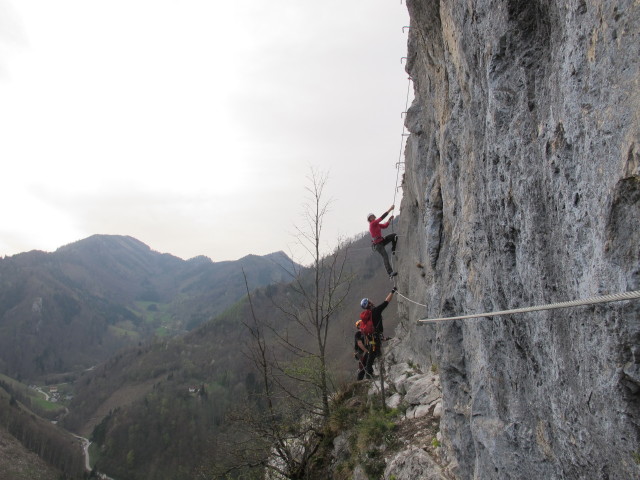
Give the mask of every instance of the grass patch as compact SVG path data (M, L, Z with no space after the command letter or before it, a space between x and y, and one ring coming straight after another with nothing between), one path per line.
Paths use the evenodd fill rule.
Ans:
M63 411L65 408L58 403L53 403L46 400L39 395L30 396L32 404L34 407L48 412Z
M361 463L365 472L369 478L381 478L383 474L386 464L381 451L377 449L372 449L367 451L365 457L367 458L363 458Z
M368 382L357 382L343 387L332 397L331 414L327 426L326 444L325 449L329 456L333 445L333 439L342 434L347 441L348 458L344 458L333 472L336 480L345 480L353 478L353 471L356 465L360 465L369 478L380 478L386 466L384 451L397 446L397 433L398 427L396 423L401 414L401 410L393 409L385 411L376 407L377 403L372 403L367 394Z
M30 400L33 405L46 410L51 410L62 409L59 405L49 402L45 399L44 394L36 390L30 388L26 385L12 378L2 374L0 374L0 380L8 385L18 394ZM49 387L43 387L45 390Z
M169 334L169 330L166 327L162 326L160 327L159 327L155 330L155 334L159 337L164 338L162 337L167 337L171 334Z
M372 408L367 416L360 421L357 427L357 437L356 446L360 452L364 452L372 445L377 445L384 444L389 447L393 444L395 439L393 434L397 427L396 423L392 419L398 415L398 410L391 410L385 413L381 410Z
M335 435L352 428L358 423L359 419L366 415L368 409L366 387L363 383L353 383L342 387L332 398L331 403L331 414L328 423L328 427L331 434Z
M0 380L12 385L15 383L17 383L21 385L25 385L17 381L12 378L0 373Z
M135 304L136 309L134 313L140 316L145 323L158 323L162 325L167 325L171 324L173 320L171 315L169 312L170 304L165 304L147 301L136 301Z
M107 328L109 328L110 333L120 337L129 337L133 339L136 339L140 337L139 333L133 330L124 327L111 325Z
M386 462L382 452L388 448L394 448L397 444L396 431L398 427L394 420L400 412L396 409L389 410L385 412L381 409L371 407L366 416L360 420L351 439L351 444L360 464L369 478L381 478L386 466Z

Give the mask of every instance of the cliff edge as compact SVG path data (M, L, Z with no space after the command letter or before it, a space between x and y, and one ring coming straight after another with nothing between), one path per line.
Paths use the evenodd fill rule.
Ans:
M640 300L517 315L418 325L417 319L510 309L640 289L640 2L634 1L477 0L472 2L407 0L411 21L406 69L414 83L415 99L404 120L410 133L406 146L398 269L398 289L418 303L399 300L401 344L392 351L396 361L411 361L439 372L442 389L441 454L450 474L458 478L639 478L640 470Z

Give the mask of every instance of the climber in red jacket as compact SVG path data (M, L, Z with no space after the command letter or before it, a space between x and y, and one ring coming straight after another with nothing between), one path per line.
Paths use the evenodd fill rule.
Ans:
M384 330L382 313L398 290L394 287L381 304L377 306L371 302L368 298L363 298L359 304L363 310L360 315L361 322L357 325L366 338L367 353L363 375L357 377L360 381L365 375L369 378L373 378L373 363L381 354L381 342L388 339L384 337Z
M389 226L394 217L393 214L386 223L381 223L394 208L396 206L392 205L386 212L376 219L375 214L371 213L366 217L369 223L369 229L372 239L372 248L382 256L385 268L390 277L396 276L398 273L393 270L389 261L388 255L385 247L389 243L393 244L391 250L393 256L395 253L397 238L397 234L393 233L383 236L381 231Z

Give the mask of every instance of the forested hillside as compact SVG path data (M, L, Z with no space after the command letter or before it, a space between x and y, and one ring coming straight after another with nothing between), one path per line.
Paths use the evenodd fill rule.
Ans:
M42 460L34 453L25 448L17 439L7 432L4 428L0 427L0 465L2 465L2 469L0 469L0 480L59 480L62 473Z
M123 352L83 376L76 383L76 396L71 406L71 413L65 420L65 427L91 437L100 446L97 468L118 478L139 479L191 478L196 472L224 459L225 451L219 441L234 436L228 421L229 408L239 406L261 388L261 377L247 356L250 337L244 324L250 320L250 308L245 298L219 316L180 338L161 340ZM372 254L368 238L362 237L341 250L347 255L347 268L352 279L350 291L343 307L332 321L328 344L332 385L355 379L356 365L352 355L354 324L360 312L359 300L364 296L382 300L391 286L378 256ZM253 276L246 273L255 313L264 321L276 326L279 332L286 332L291 342L308 347L315 340L284 315L278 307L294 293L290 284L282 283L257 288ZM390 333L397 322L391 309L384 319ZM313 270L301 270L303 282L311 281Z
M97 235L60 248L52 253L34 251L0 259L0 371L18 379L34 379L61 373L81 371L107 359L123 346L142 344L153 337L164 338L185 333L218 314L238 300L244 293L242 269L251 275L255 286L260 286L284 280L295 265L281 252L261 257L250 255L239 260L215 263L205 257L197 257L187 261L151 250L148 246L131 237Z
M0 439L7 439L0 446L0 477L15 480L22 478L28 479L45 478L65 478L78 479L84 476L84 464L80 442L69 433L47 421L35 415L21 403L9 384L5 382L0 382ZM10 477L4 477L8 472L12 472ZM36 454L40 459L33 459Z

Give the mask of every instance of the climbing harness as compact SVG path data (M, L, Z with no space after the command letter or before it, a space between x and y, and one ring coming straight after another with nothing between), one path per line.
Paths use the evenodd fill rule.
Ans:
M373 352L377 351L377 345L376 341L375 334L371 334L366 336L367 340L367 344L371 350L368 351Z
M537 311L550 310L596 304L613 302L636 299L640 298L640 290L626 292L601 296L591 297L584 299L543 305L499 311L449 317L420 319L416 323L422 324L482 317L487 317L507 315L518 313L523 313Z

